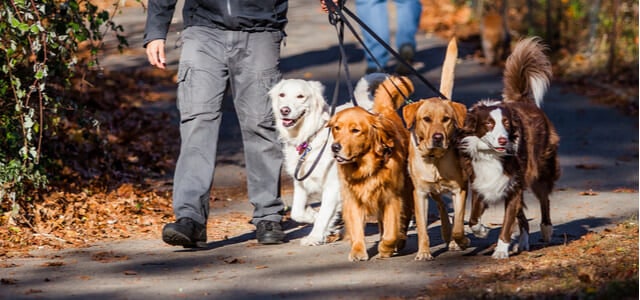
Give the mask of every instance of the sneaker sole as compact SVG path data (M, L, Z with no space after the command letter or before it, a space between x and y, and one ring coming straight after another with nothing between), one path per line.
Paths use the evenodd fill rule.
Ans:
M271 244L280 244L284 242L284 238L285 236L284 234L281 236L274 236L264 237L260 239L257 239L260 244L268 245Z

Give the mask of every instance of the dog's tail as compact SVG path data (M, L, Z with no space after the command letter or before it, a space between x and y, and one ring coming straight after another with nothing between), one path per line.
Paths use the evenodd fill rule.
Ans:
M543 97L549 86L552 74L552 67L548 57L544 53L546 48L538 37L531 37L520 41L516 45L513 51L506 61L504 73L504 83L503 98L505 102L528 102L541 107L543 101Z
M448 99L452 99L452 93L454 82L456 60L457 62L458 50L457 43L455 38L452 38L447 46L445 58L443 63L442 70L440 88L440 92Z
M409 78L404 76L394 76L390 75L375 89L374 97L373 112L384 114L392 113L397 114L396 110L403 106L406 97L410 96L414 92L414 88L413 84Z
M358 82L354 90L354 97L358 105L366 110L371 111L373 106L374 96L375 91L378 87L389 75L385 73L371 73L362 77Z

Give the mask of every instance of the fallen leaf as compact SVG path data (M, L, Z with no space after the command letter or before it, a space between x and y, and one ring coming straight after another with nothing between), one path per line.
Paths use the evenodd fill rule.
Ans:
M123 272L125 276L126 275L137 275L137 272L132 270L127 270Z
M48 267L57 267L65 265L65 263L60 261L56 261L58 262L46 262L41 266Z
M637 191L637 190L630 188L617 188L612 191L615 193L636 193Z
M592 189L587 190L589 191L584 191L579 193L579 195L584 196L593 196L598 195L598 193L593 191Z
M600 165L596 164L579 164L575 167L579 169L591 170L600 169L601 167Z

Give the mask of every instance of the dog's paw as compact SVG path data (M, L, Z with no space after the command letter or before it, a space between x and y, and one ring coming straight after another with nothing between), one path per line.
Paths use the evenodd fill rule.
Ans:
M507 259L509 256L509 252L508 254L509 248L509 243L506 243L499 239L498 240L497 245L492 256L492 258L497 259Z
M553 232L553 225L547 225L541 224L541 229L540 229L542 237L542 239L545 243L549 243L551 240Z
M448 248L451 251L461 251L466 249L470 244L470 239L466 237L463 237L463 238L455 240L453 240L449 243Z
M316 246L323 245L324 243L324 238L321 236L313 236L309 235L301 239L300 244L303 246Z
M467 233L472 233L475 237L480 238L487 238L487 237L489 233L489 228L484 225L479 223L479 224L474 225L469 227L464 228L468 228Z
M303 213L295 213L295 214L292 212L291 218L295 221L299 223L307 223L311 224L315 222L318 212L311 207L308 206Z
M369 258L368 254L365 252L354 252L352 251L349 255L348 259L352 262L363 261L367 261Z
M424 251L422 252L418 252L415 258L415 260L423 261L427 261L434 260L434 258L429 251Z

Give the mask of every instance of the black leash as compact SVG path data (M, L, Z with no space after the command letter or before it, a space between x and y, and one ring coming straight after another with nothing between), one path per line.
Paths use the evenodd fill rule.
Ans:
M415 75L428 87L442 99L448 99L443 94L416 70L412 65L407 62L394 50L384 41L367 25L352 12L348 8L344 6L344 1L340 1L340 5L337 5L330 0L326 0L325 3L329 12L330 23L335 22L339 22L346 25L363 47L370 57L374 57L364 43L350 22L344 16L343 12L359 24L363 30L370 34L371 36L401 63L409 69ZM374 59L374 60L379 67L381 67L378 61ZM341 37L339 37L339 43L342 44Z
M346 81L352 103L357 107L357 102L353 96L354 94L354 89L350 80L349 79L349 70L348 68L346 52L343 45L344 33L344 23L339 21L335 14L329 14L329 21L336 29L339 42L339 47L340 51L338 72L337 76L331 104L330 107L330 117L334 115L336 108L339 95L340 82L342 66L344 63ZM308 170L301 176L298 174L300 171L307 155L312 149L310 145L305 146L298 160L294 173L294 178L299 181L302 181L309 177L310 175L316 167L326 148L330 137L330 127L327 130L327 136L320 151ZM335 6L331 0L327 0L330 2Z

